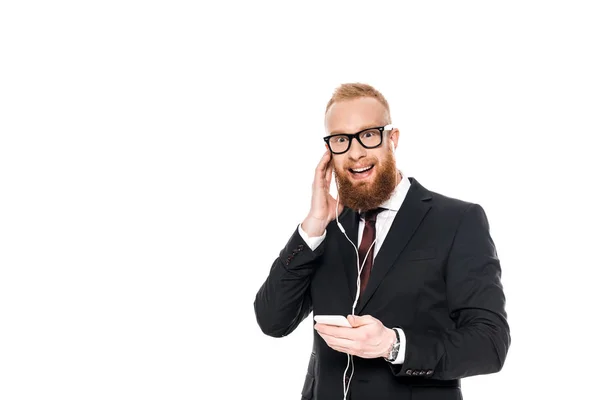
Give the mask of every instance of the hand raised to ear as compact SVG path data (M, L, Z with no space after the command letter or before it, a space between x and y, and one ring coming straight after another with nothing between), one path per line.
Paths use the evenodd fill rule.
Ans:
M324 233L327 226L343 209L343 205L340 203L336 211L336 200L330 193L330 188L333 171L333 161L331 153L327 150L321 159L315 170L315 174L312 187L312 192L311 205L309 213L302 223L302 229L311 237L321 236Z

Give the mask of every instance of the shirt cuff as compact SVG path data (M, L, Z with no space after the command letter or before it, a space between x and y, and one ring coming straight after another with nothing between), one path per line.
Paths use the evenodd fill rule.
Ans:
M400 339L400 346L399 350L398 355L394 361L391 361L392 364L403 364L405 359L406 345L406 338L404 333L402 329L400 328L393 328L394 330L398 332Z
M303 231L302 227L301 229L301 224L299 224L298 229L299 234L306 243L310 248L313 251L322 243L325 238L327 231L324 232L323 235L316 237L309 237L307 233Z

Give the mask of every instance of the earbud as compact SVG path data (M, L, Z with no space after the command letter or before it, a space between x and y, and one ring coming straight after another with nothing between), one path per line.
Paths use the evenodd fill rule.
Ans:
M396 148L395 149L395 145L393 141L389 141L391 142L391 146L393 150L394 152Z

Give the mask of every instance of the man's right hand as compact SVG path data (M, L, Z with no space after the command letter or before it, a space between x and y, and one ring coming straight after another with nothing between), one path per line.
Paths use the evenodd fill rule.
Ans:
M331 153L327 150L316 168L312 189L311 207L308 215L302 223L301 228L311 237L317 237L323 235L327 226L332 220L336 218L336 201L330 193L330 186L333 173L333 162ZM343 205L340 203L337 209L337 215L343 210Z

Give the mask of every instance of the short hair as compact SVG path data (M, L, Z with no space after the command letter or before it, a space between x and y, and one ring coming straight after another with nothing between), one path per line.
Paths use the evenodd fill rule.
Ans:
M345 83L336 88L326 107L325 114L327 112L333 103L346 100L350 100L363 97L369 97L374 98L380 102L385 108L389 117L390 113L389 105L386 99L380 92L370 85L362 83Z

